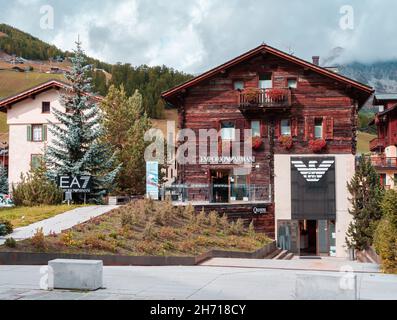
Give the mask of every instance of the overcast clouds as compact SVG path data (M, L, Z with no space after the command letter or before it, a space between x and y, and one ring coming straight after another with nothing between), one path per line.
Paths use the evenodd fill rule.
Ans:
M397 29L397 2L393 0L312 0L280 0L276 1L260 0L90 0L0 0L0 21L15 26L63 49L71 50L79 33L85 49L89 55L111 63L126 62L136 65L145 63L151 65L164 64L187 72L198 73L246 51L264 42L286 51L292 50L295 55L309 60L312 55L326 56L333 48L340 46L346 48L343 60L373 61L397 58L397 43L395 34ZM44 5L50 5L55 9L54 30L44 30L40 28L40 8ZM351 5L354 10L354 29L341 30L339 23L341 18L340 9L343 5Z

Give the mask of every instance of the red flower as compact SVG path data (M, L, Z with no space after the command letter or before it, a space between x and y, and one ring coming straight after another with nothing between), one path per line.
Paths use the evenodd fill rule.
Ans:
M252 140L252 147L255 151L256 150L260 149L263 143L263 139L262 141L261 137L253 137Z
M309 145L310 149L314 152L321 152L327 145L326 141L323 139L314 139L316 140L311 140L309 141Z
M286 150L290 150L293 146L293 141L292 137L288 135L289 136L280 136L278 141Z
M286 95L286 91L282 89L272 88L274 89L267 89L266 92L267 97L271 99L272 100L277 100L275 101L282 100Z

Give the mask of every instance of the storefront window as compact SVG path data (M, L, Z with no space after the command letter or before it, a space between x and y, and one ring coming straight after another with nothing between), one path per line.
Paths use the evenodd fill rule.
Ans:
M231 201L249 201L249 194L247 180L247 176L231 176L230 180L231 196Z

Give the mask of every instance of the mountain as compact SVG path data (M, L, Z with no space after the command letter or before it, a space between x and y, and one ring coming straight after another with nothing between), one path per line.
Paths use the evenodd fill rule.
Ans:
M93 66L92 78L95 92L103 96L107 94L109 87L114 84L118 86L123 85L126 90L127 94L132 95L137 88L143 96L143 106L149 117L156 119L160 119L164 117L165 104L161 98L161 93L175 86L192 78L191 75L175 70L166 66L157 66L151 67L144 65L135 67L127 63L124 64L120 63L113 65L87 56L87 62ZM5 24L0 24L0 70L9 70L16 67L10 60L17 60L17 65L22 71L26 70L33 71L37 73L49 73L52 67L56 67L67 72L70 65L68 58L73 54L67 51L63 51L29 34ZM14 87L3 90L3 92L7 92L11 91L14 93L24 90L23 86L19 87L18 82L14 82ZM0 83L7 83L6 73L0 73ZM0 99L5 97L0 93Z

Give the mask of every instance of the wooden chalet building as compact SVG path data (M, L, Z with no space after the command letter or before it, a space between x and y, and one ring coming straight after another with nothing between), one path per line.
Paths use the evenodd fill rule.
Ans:
M302 255L329 255L346 256L345 235L350 219L348 212L349 203L346 185L355 172L356 136L358 111L373 93L372 88L319 66L317 57L310 63L264 44L252 50L164 93L163 100L179 109L179 129L189 128L198 133L199 129L220 129L219 143L229 140L243 145L246 140L241 131L237 136L237 130L252 129L253 145L252 157L242 165L219 157L212 162L204 163L198 159L196 164L178 165L178 184L185 187L184 203L190 203L198 209L213 210L250 221L254 219L256 228L277 239L280 247Z
M389 94L376 94L374 98L374 105L378 107L379 111L370 125L376 125L377 129L377 137L370 142L371 160L378 173L379 173L382 185L387 189L396 189L397 185L396 180L397 182L397 94L387 93Z

